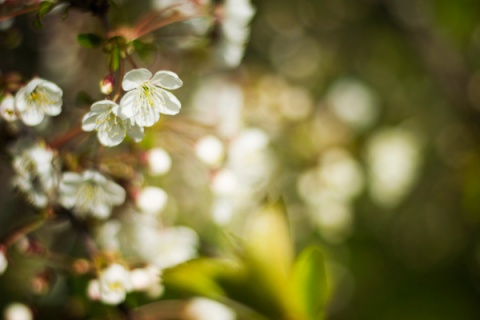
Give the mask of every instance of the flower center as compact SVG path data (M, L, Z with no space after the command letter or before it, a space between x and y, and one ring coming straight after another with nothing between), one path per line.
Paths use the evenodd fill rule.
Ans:
M29 104L34 104L38 106L43 107L54 103L54 101L53 100L49 98L47 93L44 89L40 88L36 88L29 94L27 94L27 98L26 100L31 103Z

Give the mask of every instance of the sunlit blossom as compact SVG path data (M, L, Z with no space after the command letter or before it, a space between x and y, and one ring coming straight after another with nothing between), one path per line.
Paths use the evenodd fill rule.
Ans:
M38 143L32 143L26 140L20 140L15 146L13 152L13 167L16 174L13 180L13 184L24 193L32 204L37 207L45 207L48 203L53 198L59 178L59 174L54 165L54 152L43 145Z
M130 271L133 291L141 291L145 292L148 296L153 298L158 297L162 294L164 290L164 286L161 282L162 271L156 266L152 265L148 265L142 268L137 268Z
M100 296L100 300L105 303L114 305L120 303L125 300L127 293L132 290L132 284L130 272L123 266L116 263L109 266L101 272L98 279Z
M171 168L172 160L170 156L164 149L160 148L152 148L146 153L148 167L150 175L155 176L166 174Z
M168 197L167 193L163 189L156 187L150 186L144 188L140 190L139 194L137 195L136 202L137 206L145 213L156 214L161 212L165 207L167 203Z
M0 116L5 120L9 122L15 121L18 118L16 113L15 106L15 101L14 97L10 94L7 94L3 99L0 104Z
M67 208L72 208L74 212L80 216L84 216L88 214L101 219L108 218L114 205L121 205L125 200L126 196L126 192L121 186L110 180L98 172L91 170L87 170L80 174L73 172L64 172L60 186L60 203Z
M62 101L63 92L57 85L49 81L38 78L32 80L25 86L18 91L15 97L15 106L20 115L20 117L25 124L29 126L35 126L41 123L45 117L45 115L51 116L55 116L61 113Z
M216 167L220 165L223 160L225 153L224 147L222 142L216 137L212 135L208 135L203 137L196 143L195 147L195 151L197 156L200 160L206 164L211 167Z
M175 115L181 110L181 102L171 93L164 89L172 90L180 88L183 84L179 77L174 73L170 71L159 71L154 75L148 70L143 68L132 70L126 73L122 83L122 88L127 92L121 100L120 104L123 113L133 115L134 122L140 126L145 127L151 126L159 120L160 114Z
M132 124L132 120L128 119L128 115L123 113L119 105L112 101L108 100L104 100L94 103L91 107L91 111L84 116L82 122L82 129L85 131L97 131L97 136L100 142L105 146L112 147L120 144L128 133L136 142L142 141L144 134L144 129L136 124Z

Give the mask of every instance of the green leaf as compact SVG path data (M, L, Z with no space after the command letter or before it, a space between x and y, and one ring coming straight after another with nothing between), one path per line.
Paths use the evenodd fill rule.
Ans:
M291 290L298 305L308 319L313 320L322 319L322 314L328 295L325 266L323 256L320 249L315 246L311 246L304 249L300 254L294 264L291 276Z
M47 14L54 8L55 4L55 3L48 1L42 1L40 5L37 14L39 18L42 18Z
M77 37L77 42L82 46L88 48L93 48L97 47L101 45L103 41L102 37L92 33L88 33L84 34L79 34Z
M192 294L195 295L202 295L212 298L216 298L224 295L224 291L216 282L216 277L227 270L229 270L233 267L229 264L220 260L203 258L201 259L193 260L171 269L167 269L163 275L164 284L168 287L173 287Z
M40 3L39 8L37 12L37 14L33 22L34 27L39 29L43 28L43 24L42 21L43 17L47 14L54 8L55 4L55 3L49 1L45 1Z
M119 67L121 58L119 46L116 44L114 44L112 50L110 54L110 70L111 72L115 72Z

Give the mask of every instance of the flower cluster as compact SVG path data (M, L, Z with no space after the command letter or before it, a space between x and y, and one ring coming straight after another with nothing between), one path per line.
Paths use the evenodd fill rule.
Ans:
M119 145L124 139L127 134L137 142L142 141L144 134L144 127L149 127L154 125L160 118L160 114L175 115L180 111L181 105L180 101L171 93L166 90L174 90L179 88L184 84L175 73L168 71L158 71L152 78L152 73L146 69L142 68L129 71L125 74L122 84L122 88L126 92L118 104L110 100L104 100L96 102L91 106L91 111L85 115L82 121L82 129L85 131L97 131L97 135L100 142L104 145L110 147Z
M10 121L15 121L19 116L25 125L30 126L37 126L44 120L45 116L56 116L61 113L63 101L62 102L63 91L55 84L49 81L39 78L35 78L23 87L19 89L14 97L10 94L6 94L0 105L0 113L3 119Z

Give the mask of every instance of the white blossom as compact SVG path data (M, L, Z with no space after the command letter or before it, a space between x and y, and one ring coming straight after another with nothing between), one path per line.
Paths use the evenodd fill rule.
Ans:
M184 312L186 319L191 320L213 320L211 319L220 320L235 320L236 318L234 311L223 304L213 300L201 297L197 297L189 301Z
M142 68L129 71L126 73L122 83L123 90L127 91L121 100L120 105L124 113L133 115L134 122L140 126L145 127L151 126L158 121L161 113L169 115L175 115L181 110L181 102L171 93L164 89L172 90L180 88L183 84L179 77L174 73L169 71L158 71L152 78L152 73L146 69Z
M376 133L369 141L367 150L370 181L370 192L374 201L385 207L395 207L406 196L413 186L417 178L421 163L422 155L422 139L412 131L399 128L388 128Z
M250 0L226 0L221 11L221 21L220 30L222 36L216 49L216 56L219 62L227 67L235 67L239 65L244 54L245 44L248 39L250 33L249 24L255 13L255 8L251 5Z
M163 227L154 216L128 210L122 216L121 223L122 227L119 233L119 238L123 255L131 257L137 263L146 262L155 266L161 269L169 268L189 260L196 257L199 240L195 231L189 228L181 226L173 227Z
M127 114L123 113L119 105L112 101L108 100L103 100L95 103L91 106L91 111L84 116L82 122L82 129L85 131L91 131L96 130L99 141L105 146L112 147L120 144L128 133L136 142L142 141L144 135L144 131L142 127L132 123Z
M60 186L60 203L67 208L72 208L77 215L84 216L88 214L101 219L105 219L109 217L113 206L122 204L125 200L126 196L126 192L121 186L110 180L98 172L90 170L86 170L81 174L66 171L63 175Z
M15 108L15 98L10 94L5 95L5 96L0 104L0 116L5 120L9 122L11 122L17 120L17 116Z
M136 204L142 211L146 213L155 214L161 212L165 207L167 203L168 197L167 193L163 189L156 187L149 186L141 189L136 199Z
M132 290L132 284L130 272L123 266L119 264L111 264L108 268L104 269L100 274L98 280L100 292L100 300L105 303L115 305L120 303L124 301L128 292Z
M160 148L153 148L148 151L146 157L147 155L147 160L149 172L152 176L157 176L162 175L166 173L170 170L172 163L171 157L164 149Z
M159 297L163 293L164 289L161 278L162 272L157 266L152 265L148 265L143 268L137 268L130 271L133 290L138 291L142 291L146 293L149 297L154 298Z
M35 126L41 123L46 115L53 116L60 114L62 105L62 98L63 92L57 85L49 81L38 78L32 80L25 86L18 91L15 97L15 106L20 115L20 117L25 124L29 126Z
M208 135L203 137L196 143L195 147L195 151L198 158L203 162L208 165L212 167L216 167L220 165L225 155L225 152L223 144L218 138L212 135Z
M4 319L7 320L32 320L33 318L32 312L29 307L21 303L16 302L10 304L5 308L4 313Z
M16 174L13 180L13 184L26 194L28 200L35 206L41 208L45 207L53 197L58 183L59 175L54 165L54 155L53 151L48 149L43 145L36 143L34 144L26 140L20 140L13 149L13 167Z

